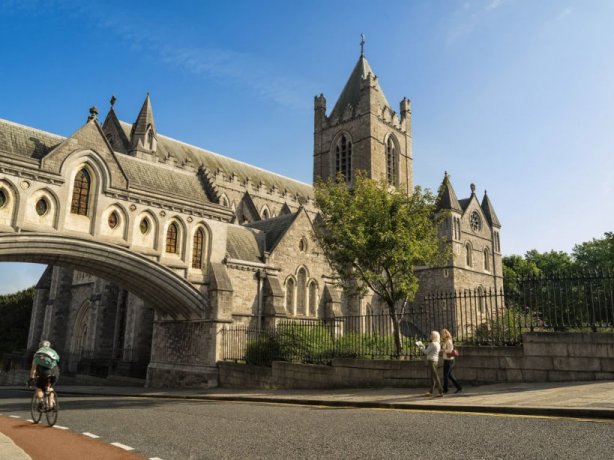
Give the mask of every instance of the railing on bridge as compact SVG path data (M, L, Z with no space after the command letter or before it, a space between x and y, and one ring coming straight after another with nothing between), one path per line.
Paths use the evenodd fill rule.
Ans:
M614 274L608 271L587 273L567 273L520 279L511 286L510 292L477 289L448 293L434 293L408 307L400 322L400 354L396 351L392 322L388 314L338 317L331 319L290 319L282 321L275 328L259 329L246 326L237 326L222 330L222 359L266 365L275 360L294 361L309 363L328 363L334 358L388 359L395 358L413 359L422 356L415 344L416 340L425 341L431 331L446 328L451 332L457 345L521 345L523 333L533 331L597 331L614 332Z

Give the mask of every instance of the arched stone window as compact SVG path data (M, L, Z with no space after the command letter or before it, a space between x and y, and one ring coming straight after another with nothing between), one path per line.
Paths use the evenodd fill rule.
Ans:
M490 271L490 252L488 248L485 248L484 251L484 270L486 271Z
M301 267L297 273L297 314L302 315L306 315L307 313L306 309L307 305L307 273L305 268Z
M317 316L317 311L318 291L318 287L316 282L312 280L309 284L308 295L309 293L309 308L308 315L313 316Z
M154 138L153 129L150 127L148 131L147 138L147 142L149 150L154 150Z
M202 228L198 228L194 234L193 241L192 266L192 268L201 269L203 268L203 264L205 244L205 233Z
M49 209L49 204L46 198L42 197L36 202L35 207L36 213L41 217L46 215Z
M270 218L270 214L268 208L264 207L261 213L263 221L264 220L266 220Z
M177 254L178 250L178 228L176 223L171 223L168 228L166 238L166 253Z
M351 178L352 164L352 142L343 134L337 142L335 149L335 170L336 174L340 172L342 173L346 182L350 182Z
M84 168L77 173L74 182L71 207L71 213L79 215L87 216L89 208L89 201L91 182L90 173Z
M286 282L286 301L285 303L286 307L286 311L290 314L294 314L294 301L295 283L293 278L288 278Z
M388 139L386 149L386 168L387 180L388 184L396 186L398 185L398 175L397 168L398 170L397 152L396 145L391 135Z
M470 243L466 243L465 247L466 251L466 264L468 267L472 267L472 248Z
M225 194L220 197L220 204L225 207L228 207L229 203L228 199Z
M119 224L120 219L118 214L116 211L112 211L109 216L108 219L108 224L111 229L115 229Z

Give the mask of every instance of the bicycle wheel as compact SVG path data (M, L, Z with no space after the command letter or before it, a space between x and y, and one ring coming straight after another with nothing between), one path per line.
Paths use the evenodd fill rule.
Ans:
M33 423L39 423L40 420L42 416L42 412L39 409L39 401L36 397L36 393L35 391L32 397L31 408L31 415Z
M56 423L58 415L59 407L59 401L58 403L57 395L54 390L49 390L46 396L47 400L47 404L46 416L47 422L50 427Z

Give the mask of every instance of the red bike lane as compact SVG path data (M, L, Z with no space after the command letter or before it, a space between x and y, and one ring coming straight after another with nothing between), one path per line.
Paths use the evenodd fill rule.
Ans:
M34 460L48 460L52 459L73 460L93 459L102 460L141 460L146 458L138 454L130 452L96 439L92 439L77 433L56 428L52 428L43 423L35 424L26 420L0 416L0 432L12 439L15 444L23 450Z

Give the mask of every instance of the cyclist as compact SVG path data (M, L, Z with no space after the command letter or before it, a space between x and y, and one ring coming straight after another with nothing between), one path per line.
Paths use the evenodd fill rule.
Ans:
M58 365L60 358L57 352L51 348L51 343L47 340L42 340L39 345L40 348L35 352L30 373L30 382L36 382L36 396L40 406L42 403L44 392L48 387L52 387L59 377L59 369ZM55 403L51 402L52 406Z

